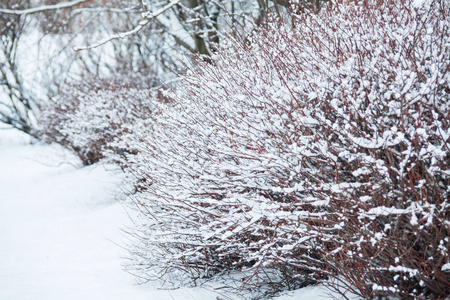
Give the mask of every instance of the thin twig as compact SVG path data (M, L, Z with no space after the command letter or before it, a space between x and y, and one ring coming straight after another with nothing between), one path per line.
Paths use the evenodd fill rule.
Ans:
M181 2L181 0L175 0L170 3L159 10L153 13L147 12L142 14L143 20L133 29L129 31L116 34L106 38L92 45L79 47L72 48L77 52L84 50L89 50L103 45L113 40L120 39L127 37L136 33L143 29L151 20L157 17Z
M38 7L27 9L20 10L2 9L0 7L0 13L6 14L19 15L25 15L37 13L45 11L62 9L65 8L69 8L85 2L88 0L76 0L74 1L65 2L61 3L52 5L43 5Z

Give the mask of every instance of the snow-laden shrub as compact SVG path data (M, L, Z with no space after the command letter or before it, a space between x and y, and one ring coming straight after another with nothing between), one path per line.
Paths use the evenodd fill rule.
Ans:
M104 158L126 166L126 154L135 154L137 150L129 146L126 141L122 139L123 135L131 134L133 125L138 120L151 118L152 102L161 96L157 89L149 87L143 88L133 82L97 80L90 80L85 83L68 85L63 88L61 94L45 107L40 118L41 123L43 127L40 133L46 141L58 143L74 151L80 158L84 165L89 165L95 163Z
M368 0L360 2L338 0L316 15L300 14L294 18L294 26L272 24L245 42L229 39L217 53L210 64L199 62L171 95L175 102L162 108L156 126L141 125L134 129L135 141L141 152L133 158L133 175L143 179L143 192L132 196L144 222L135 232L138 243L131 251L133 261L129 268L143 278L149 278L155 268L168 277L185 275L194 280L211 276L227 274L239 279L244 288L259 287L263 293L301 286L331 278L335 287L341 286L366 298L391 295L415 299L444 298L450 293L450 202L450 148L449 1Z

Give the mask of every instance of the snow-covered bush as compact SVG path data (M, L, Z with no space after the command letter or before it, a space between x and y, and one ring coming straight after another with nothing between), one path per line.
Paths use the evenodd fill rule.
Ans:
M124 81L89 80L83 84L65 86L60 94L44 109L40 118L43 127L40 133L47 142L56 142L74 151L80 158L85 165L93 164L106 157L110 160L126 167L125 159L127 154L135 154L136 150L122 140L122 136L131 133L134 123L138 120L151 118L152 102L161 97L160 92L149 86L157 84L149 79L147 88L133 82L133 77L127 76L131 81Z
M150 277L148 270L159 269L169 278L182 278L183 274L193 280L220 275L232 275L245 288L258 288L264 295L279 290L299 287L331 278L335 287L342 286L368 299L388 295L420 299L431 298L442 299L450 293L450 125L450 34L449 1L370 0L358 2L342 0L327 6L318 14L298 14L292 27L274 22L244 42L228 38L209 63L199 62L170 95L172 103L159 106L157 125L143 121L134 128L135 147L139 147L139 154L131 158L132 174L142 179L143 191L131 197L141 213L142 225L133 233L138 241L131 253L133 261L128 267L142 278Z

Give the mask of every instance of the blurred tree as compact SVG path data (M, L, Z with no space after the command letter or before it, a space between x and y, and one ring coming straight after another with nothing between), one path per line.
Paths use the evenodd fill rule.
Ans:
M0 13L0 121L27 133L31 133L31 120L33 116L33 107L34 103L32 95L25 90L22 79L18 71L17 52L18 45L27 22L26 16ZM22 10L30 7L30 0L7 0L0 2L0 8L6 8Z

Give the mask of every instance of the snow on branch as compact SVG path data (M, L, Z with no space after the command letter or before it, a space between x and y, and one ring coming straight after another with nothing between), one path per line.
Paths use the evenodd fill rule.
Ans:
M72 48L77 52L84 50L87 50L99 47L113 40L120 39L127 37L136 33L143 29L151 20L157 17L181 2L181 0L175 0L155 12L151 13L150 12L146 12L142 14L143 20L133 29L129 31L116 34L101 40L93 45L77 47Z
M87 1L85 0L76 0L74 1L64 2L52 5L43 5L38 7L20 10L0 9L0 13L16 15L25 15L37 13L50 10L56 10L65 8L69 8L85 2Z

